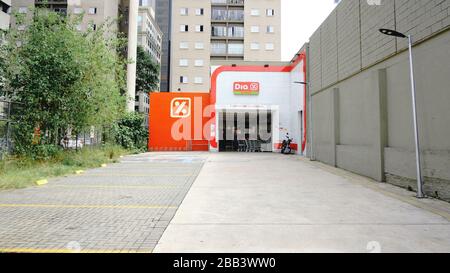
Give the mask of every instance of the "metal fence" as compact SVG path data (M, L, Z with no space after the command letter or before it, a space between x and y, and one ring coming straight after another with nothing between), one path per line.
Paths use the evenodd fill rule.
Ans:
M16 104L7 98L3 97L0 97L0 161L7 155L12 153L14 149L14 140L13 122L11 119L11 114L15 111L20 111ZM81 133L75 134L70 134L58 144L67 149L77 149L85 147L94 147L102 144L111 137L110 134L110 128L102 128L91 126L84 129Z
M11 101L6 98L2 97L0 99L0 159L3 159L3 157L11 152L13 148L12 133L12 129L10 116L11 112Z

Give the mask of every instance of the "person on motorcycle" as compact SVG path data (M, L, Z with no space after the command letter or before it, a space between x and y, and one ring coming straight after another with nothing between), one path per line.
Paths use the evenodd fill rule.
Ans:
M289 137L289 133L286 134L286 138L287 139L283 140L282 144L281 153L284 154L291 154L292 152L291 144L293 139Z

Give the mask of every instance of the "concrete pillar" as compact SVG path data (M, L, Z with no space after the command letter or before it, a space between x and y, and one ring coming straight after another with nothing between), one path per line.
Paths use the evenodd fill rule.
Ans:
M371 79L372 79L374 108L373 121L373 131L374 135L373 142L373 154L375 163L373 167L376 173L374 178L379 181L385 181L385 149L388 144L388 132L387 101L387 88L386 69L381 69L372 72Z
M332 99L331 97L332 102L333 112L332 126L333 126L332 130L333 136L332 141L334 149L333 148L334 154L333 158L334 166L337 167L338 166L337 157L337 146L340 145L340 117L339 96L339 88L334 88L331 93Z
M127 108L129 112L133 112L135 107L136 83L136 70L137 48L137 27L137 21L139 6L139 0L130 0L129 5L129 18L128 22L129 26L128 33L128 59L130 62L127 66L127 91L128 99Z

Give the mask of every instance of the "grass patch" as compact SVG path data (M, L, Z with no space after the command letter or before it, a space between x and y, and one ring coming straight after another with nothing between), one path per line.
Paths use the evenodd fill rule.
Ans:
M73 174L76 170L94 168L100 167L103 163L117 163L120 156L132 153L132 151L126 150L119 146L107 145L97 148L85 148L78 151L60 151L56 156L51 159L43 161L38 161L25 158L8 158L0 161L0 190L9 189L14 189L27 187L33 185L36 180L62 176L69 174Z

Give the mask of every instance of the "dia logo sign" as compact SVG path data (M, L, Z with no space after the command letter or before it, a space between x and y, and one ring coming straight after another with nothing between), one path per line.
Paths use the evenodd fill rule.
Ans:
M257 82L235 82L233 85L233 90L234 94L239 95L258 95L260 90L260 84Z
M191 114L191 99L189 98L174 98L171 103L171 117L174 118L186 118L190 116Z

